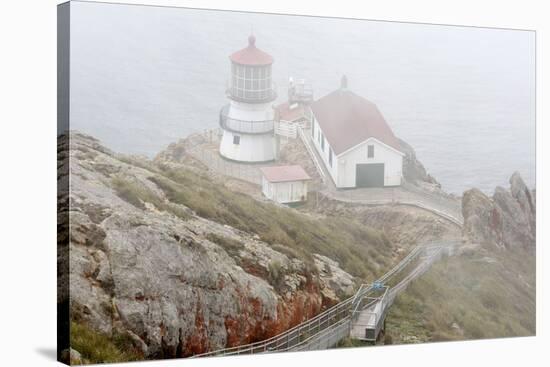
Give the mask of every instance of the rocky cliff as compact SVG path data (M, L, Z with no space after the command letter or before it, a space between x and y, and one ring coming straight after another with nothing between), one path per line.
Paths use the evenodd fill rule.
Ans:
M440 189L441 187L440 183L435 178L429 174L423 164L417 159L416 154L412 146L411 146L403 140L399 139L400 146L405 154L403 161L403 177L408 182L420 186L426 186Z
M105 335L124 334L145 357L165 358L185 356L255 341L272 336L316 314L354 291L356 279L329 257L314 253L305 259L286 246L266 241L256 234L208 219L208 215L195 211L178 201L178 197L187 193L172 190L178 184L163 174L159 167L148 161L119 155L105 148L94 138L78 133L72 133L59 141L58 152L60 183L70 179L70 192L59 192L60 234L58 246L69 246L70 273L60 275L60 302L67 298L65 285L69 283L71 319ZM190 202L203 200L200 187L194 187L196 195L186 197ZM189 177L200 177L201 172L186 171ZM66 229L70 238L62 237Z
M536 213L535 191L528 189L518 173L514 173L510 179L510 189L497 187L491 197L476 189L469 190L464 193L462 203L464 225L462 230L463 244L453 256L444 259L436 264L424 275L412 284L406 292L398 297L388 316L388 340L393 343L401 343L527 336L536 334L536 259L535 255Z
M464 193L463 198L464 236L468 242L505 249L511 249L520 247L529 248L534 248L535 244L536 222L536 212L535 191L528 189L518 172L510 177L510 190L500 187L496 188L492 197L489 197L477 189L472 189Z

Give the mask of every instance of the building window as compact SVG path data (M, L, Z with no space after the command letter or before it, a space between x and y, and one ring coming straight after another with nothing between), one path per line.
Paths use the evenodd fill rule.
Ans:
M241 136L235 135L233 137L233 144L236 145L240 145L240 137Z
M368 145L368 158L374 158L374 145Z
M321 146L323 153L325 149L325 140L323 136L321 134Z
M332 150L329 146L329 164L331 168L332 166L333 155Z

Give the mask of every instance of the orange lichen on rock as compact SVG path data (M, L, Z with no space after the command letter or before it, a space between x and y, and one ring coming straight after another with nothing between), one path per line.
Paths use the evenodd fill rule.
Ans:
M185 345L183 349L183 356L185 357L206 352L209 348L209 343L207 329L204 320L204 316L202 310L200 306L200 302L197 302L195 317L195 328L192 334L186 340Z

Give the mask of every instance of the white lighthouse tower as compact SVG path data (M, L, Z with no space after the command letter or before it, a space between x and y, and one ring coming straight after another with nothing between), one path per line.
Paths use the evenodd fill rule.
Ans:
M220 154L227 159L243 162L263 162L275 160L277 153L276 138L274 134L274 113L272 102L277 98L272 78L272 69L273 57L259 49L255 45L255 38L252 34L248 39L248 47L234 53L230 56L231 64L231 79L226 93L231 102L224 106L220 112L220 125L223 131L223 135L220 145Z

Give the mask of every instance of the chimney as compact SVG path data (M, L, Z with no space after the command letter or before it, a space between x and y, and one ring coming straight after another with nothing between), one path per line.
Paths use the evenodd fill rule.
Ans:
M341 79L341 85L340 89L344 91L345 90L347 90L348 82L346 75L343 75Z

